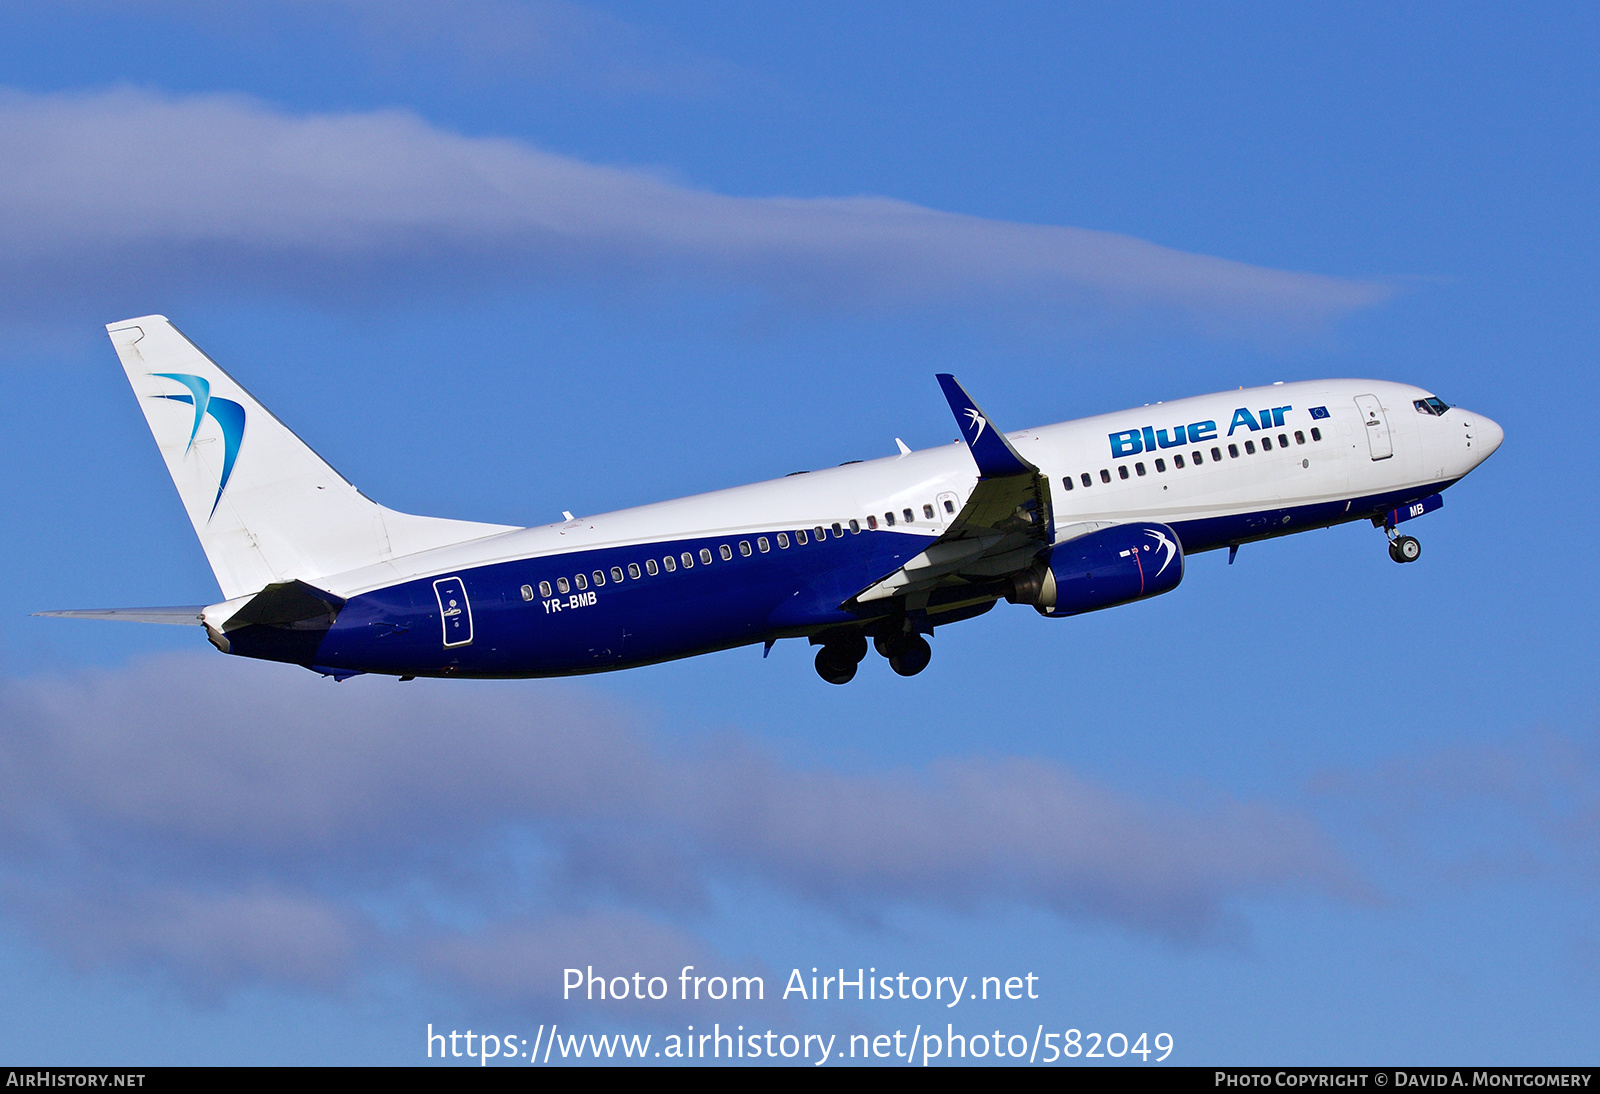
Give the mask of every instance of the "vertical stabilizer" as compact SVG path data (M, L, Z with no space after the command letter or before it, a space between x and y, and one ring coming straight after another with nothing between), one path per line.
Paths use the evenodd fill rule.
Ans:
M511 530L506 526L413 516L387 509L367 499L163 317L150 316L109 324L107 330L225 597L230 599L256 592L269 584L315 579L419 551Z

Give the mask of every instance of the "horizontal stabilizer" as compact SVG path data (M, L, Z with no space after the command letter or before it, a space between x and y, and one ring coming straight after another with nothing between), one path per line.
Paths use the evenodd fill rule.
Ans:
M43 611L31 613L36 616L110 620L175 625L203 625L202 615L205 605L191 606Z

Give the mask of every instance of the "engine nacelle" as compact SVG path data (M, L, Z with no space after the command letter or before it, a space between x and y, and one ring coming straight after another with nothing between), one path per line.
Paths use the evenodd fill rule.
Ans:
M1140 522L1114 526L1056 545L1045 565L1013 578L1008 601L1032 604L1041 614L1051 617L1065 617L1119 605L1169 591L1181 582L1184 566L1182 546L1171 528L1163 524Z

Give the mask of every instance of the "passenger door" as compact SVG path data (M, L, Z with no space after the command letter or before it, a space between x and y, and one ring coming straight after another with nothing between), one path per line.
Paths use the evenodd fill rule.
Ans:
M1372 460L1376 461L1390 458L1393 454L1393 449L1389 426L1378 398L1373 394L1355 396L1355 402L1362 415L1369 443Z

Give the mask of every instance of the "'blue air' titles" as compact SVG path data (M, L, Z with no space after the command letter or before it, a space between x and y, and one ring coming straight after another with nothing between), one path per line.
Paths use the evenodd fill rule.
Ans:
M1171 431L1148 426L1108 434L1112 457L1117 458L1213 440L1217 435L1217 424L1214 419L1172 427ZM1284 426L1284 413L1294 407L1284 406L1260 410L1259 416L1247 408L1239 408L1234 412L1227 435L1231 437L1237 428L1244 426L1253 432L1265 428Z

